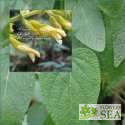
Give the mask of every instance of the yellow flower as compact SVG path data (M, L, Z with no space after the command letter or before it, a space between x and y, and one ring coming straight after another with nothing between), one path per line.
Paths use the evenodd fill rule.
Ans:
M37 29L35 28L34 27L30 22L22 17L22 21L26 28L30 30L34 33L36 33L34 34L38 33Z
M54 16L57 21L61 24L63 28L67 30L71 30L72 26L71 22L67 20L63 17L59 15L54 14L53 16Z
M67 36L66 35L66 34L64 30L57 28L55 28L49 25L40 23L40 22L35 20L31 20L29 21L25 20L25 25L28 25L26 27L30 29L32 30L30 31L32 31L37 35L43 37L50 37L54 39L59 43L61 44L62 38Z
M17 49L19 51L25 53L29 56L33 63L35 61L35 57L40 57L40 53L36 50L31 48L26 44L22 43L21 42L17 40L15 36L10 34L9 37L9 39L13 47Z
M55 17L50 15L49 20L52 26L54 26L56 28L62 29L62 27L55 18Z
M27 21L35 28L39 28L38 29L41 27L45 26L47 24L40 23L39 21L35 20L31 20Z
M47 25L41 28L40 29L40 34L44 34L49 37L51 37L56 40L59 44L62 44L62 42L61 42L63 37L66 37L66 33L61 29L55 28L51 26Z
M10 29L10 33L11 32L15 31L13 29L13 25L15 24L11 23L9 25Z

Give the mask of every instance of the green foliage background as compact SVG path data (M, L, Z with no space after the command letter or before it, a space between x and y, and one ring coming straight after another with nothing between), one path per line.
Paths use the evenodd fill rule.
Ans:
M5 0L0 0L0 125L23 125L22 122L24 118L26 112L28 109L28 125L92 125L96 124L103 125L103 124L107 125L111 123L107 121L103 122L81 121L78 120L78 108L79 104L96 104L99 96L102 98L108 95L112 95L112 88L117 85L118 85L119 81L125 80L125 37L125 0ZM73 14L73 29L72 33L73 49L73 56L72 54L73 62L72 73L55 73L37 73L37 80L34 73L13 73L9 72L9 54L8 35L9 9L52 9L54 8L71 9ZM30 102L33 98L37 99L35 103L32 107L28 108Z

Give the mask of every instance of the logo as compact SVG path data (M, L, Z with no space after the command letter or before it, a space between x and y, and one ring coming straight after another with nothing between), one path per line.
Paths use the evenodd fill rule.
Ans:
M121 120L121 104L79 104L79 120Z

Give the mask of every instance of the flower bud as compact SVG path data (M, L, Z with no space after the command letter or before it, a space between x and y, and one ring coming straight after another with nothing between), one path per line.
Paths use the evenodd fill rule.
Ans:
M40 53L36 50L31 48L26 44L22 43L23 42L18 41L14 35L9 35L10 43L11 41L12 46L18 50L18 51L28 54L26 55L30 55L29 56L33 63L35 61L35 57L40 57Z
M66 37L66 33L61 29L55 28L51 26L47 25L43 27L40 29L40 34L45 34L46 36L54 38L58 43L58 40L62 40L62 37Z
M35 28L39 28L45 26L47 24L44 24L38 21L34 20L30 20L29 23Z
M29 30L30 28L32 32L41 37L50 37L54 38L57 42L59 42L57 41L62 39L62 37L66 37L66 34L64 30L63 29L55 28L47 24L41 23L39 21L33 20L28 21L24 19L23 20L23 21L25 25Z
M62 27L55 18L55 17L50 15L49 20L52 26L54 26L56 28L62 29Z
M36 28L34 28L34 26L27 20L23 18L22 17L22 21L26 28L30 30L34 33L37 34L38 32Z
M72 26L71 22L70 22L61 16L59 15L54 15L57 21L62 25L64 29L69 30L71 30Z

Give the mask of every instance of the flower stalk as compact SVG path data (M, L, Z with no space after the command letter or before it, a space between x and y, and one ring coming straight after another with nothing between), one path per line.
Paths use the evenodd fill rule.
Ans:
M26 13L22 15L24 16L22 17L27 18L34 15L41 14L41 15L45 14L45 11L43 10L32 10L34 11L29 11L29 13ZM14 17L10 18L10 22L9 20L10 23L15 22L21 19L21 15L20 14Z

